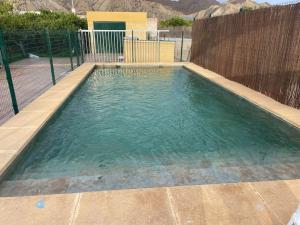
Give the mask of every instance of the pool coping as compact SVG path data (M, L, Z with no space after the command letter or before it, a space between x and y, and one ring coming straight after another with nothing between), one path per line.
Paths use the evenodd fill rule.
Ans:
M107 63L101 64L85 63L60 81L27 106L18 114L5 123L0 128L0 176L2 177L10 166L23 151L30 142L35 136L51 118L69 97L80 85L96 67L108 67L123 66L127 67L154 66L158 64L125 64ZM229 80L218 74L191 63L163 63L158 66L182 66L228 90L249 101L261 108L273 114L279 118L299 128L300 128L300 110L295 109L284 105L260 93L235 82ZM179 191L182 187L163 188L137 189L131 190L113 191L95 192L100 195L109 193L130 192L146 192L143 190L162 190L166 191L167 196L169 203L173 201L169 190L177 188ZM50 199L58 197L64 199L72 198L72 205L74 199L74 204L72 210L75 211L72 216L76 215L76 209L80 201L81 193L73 194L47 195L43 196ZM244 187L245 183L237 183L235 184L203 185L196 185L185 187L186 188L208 187L239 186ZM1 203L4 199L13 199L14 204L23 199L39 199L39 195L30 197L16 197L0 198L0 209ZM291 180L289 181L279 181L261 182L271 184L272 187L277 187L277 183L288 182L293 183L300 188L300 180ZM175 220L174 224L181 224L173 206L171 206L171 213ZM296 193L298 203L300 200L300 191ZM278 192L277 197L283 196L285 194ZM260 182L249 182L245 184L255 184ZM70 224L75 224L73 217ZM292 206L295 207L295 199ZM258 193L254 189L253 193ZM276 191L272 189L272 193Z
M30 142L58 110L68 98L95 68L95 64L86 63L76 69L42 94L39 97L29 104L16 115L0 126L0 180L1 180L11 165L23 152L26 147Z
M242 183L220 184L166 187L131 189L61 194L25 196L21 197L0 197L0 224L11 225L35 225L39 224L54 225L101 225L114 225L118 224L127 225L184 225L188 224L195 225L286 225L300 202L300 180L282 180L278 181L248 182Z
M222 87L226 90L235 94L238 96L243 98L257 106L262 109L270 113L276 117L282 120L299 129L300 129L300 110L283 104L259 92L254 90L234 81L232 81L214 72L199 66L192 63L187 63L183 67L201 76Z
M19 156L34 137L63 104L68 98L96 67L100 68L107 67L143 67L147 66L151 67L156 66L181 66L207 79L233 93L243 98L294 126L300 129L300 110L284 105L276 101L271 98L238 83L227 79L218 74L206 69L192 63L179 62L179 63L144 64L142 63L127 64L109 63L85 63L73 71L54 86L49 89L27 106L18 114L0 126L0 180L14 160Z

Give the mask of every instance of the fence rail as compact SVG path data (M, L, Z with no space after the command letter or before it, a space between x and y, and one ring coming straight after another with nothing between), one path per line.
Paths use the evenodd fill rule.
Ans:
M190 45L185 45L184 35L178 38L167 40L161 37L168 32L164 30L155 31L133 30L81 30L78 32L73 32L62 30L49 31L47 29L38 31L20 30L5 32L0 31L0 124L15 114L47 89L53 85L70 71L79 66L84 62L92 62L105 63L109 62L128 63L148 63L171 62L178 60L182 61L188 58L186 49Z
M161 39L162 33L166 33L169 31L163 30L154 31L138 30L81 30L80 35L82 43L85 61L94 62L114 62L137 63L156 63L174 60L174 46L170 44L169 48L165 41ZM169 55L164 51L162 55L162 49L169 51Z
M0 124L12 116L47 89L53 85L70 71L79 66L82 62L80 55L81 51L77 32L60 31L49 31L47 29L39 31L29 31L19 30L6 32L0 31L0 120Z
M300 108L300 4L268 8L253 11L195 21L193 25L193 29L192 54L191 61L195 63L218 73L229 79L239 82L245 85L292 107Z

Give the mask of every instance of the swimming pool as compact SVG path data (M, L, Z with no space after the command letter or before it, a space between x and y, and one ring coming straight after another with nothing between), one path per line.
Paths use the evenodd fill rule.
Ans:
M45 194L147 187L218 183L300 178L300 131L284 122L263 111L241 98L232 94L199 76L181 67L149 68L108 68L95 70L37 136L20 160L12 169L0 186L0 196Z

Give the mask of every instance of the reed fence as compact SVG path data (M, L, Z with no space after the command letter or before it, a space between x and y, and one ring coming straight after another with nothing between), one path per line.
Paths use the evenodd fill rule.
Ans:
M231 80L236 81L242 84L258 91L280 102L296 108L300 108L300 3L292 5L273 7L247 12L195 21L193 25L192 38L192 46L191 61L208 69L216 72Z

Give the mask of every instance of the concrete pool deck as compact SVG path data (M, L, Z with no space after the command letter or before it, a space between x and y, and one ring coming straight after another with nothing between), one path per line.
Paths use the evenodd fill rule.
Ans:
M300 201L300 180L293 180L289 181L279 181L208 185L182 187L156 188L69 194L41 196L17 197L0 198L0 223L5 225L16 224L28 225L35 224L57 225L66 224L139 224L210 224L214 225L221 224L236 224L240 225L257 224L286 224ZM17 115L0 127L0 177L4 174L7 169L39 131L94 68L95 64L85 63L74 71L27 106ZM164 66L183 66L191 70L246 99L282 119L300 128L300 110L294 109L277 102L270 98L233 81L191 63L177 63L173 64L160 64ZM97 66L111 66L117 64L97 64ZM135 64L134 66L146 66L144 64ZM129 64L125 66L133 66L133 64Z
M180 187L139 189L82 193L56 195L0 198L0 224L11 225L125 225L238 225L286 225L300 200L300 180L280 181L209 185Z

